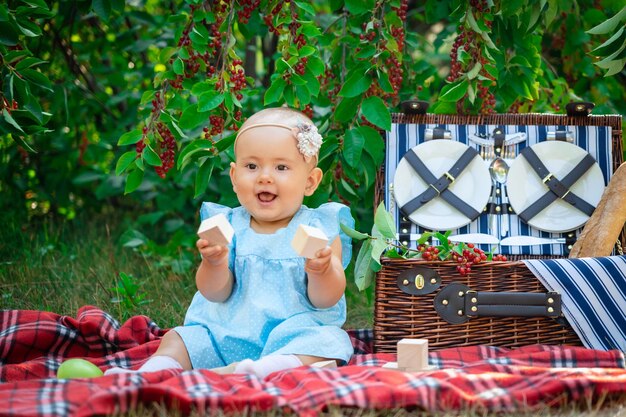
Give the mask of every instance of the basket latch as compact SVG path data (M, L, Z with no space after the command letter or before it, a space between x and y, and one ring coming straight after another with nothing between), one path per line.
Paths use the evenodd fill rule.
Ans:
M474 317L544 317L557 318L561 316L561 297L559 293L553 292L542 293L526 292L479 292L471 290L468 286L457 283L451 283L441 290L434 300L435 308L441 318L452 324L461 324Z
M437 290L441 284L441 279L436 270L426 267L419 266L406 270L404 270L398 274L397 281L398 288L405 293L412 295L422 295L429 294Z

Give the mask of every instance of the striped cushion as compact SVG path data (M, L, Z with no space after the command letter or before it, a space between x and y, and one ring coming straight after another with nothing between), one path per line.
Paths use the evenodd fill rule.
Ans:
M594 258L539 260L528 260L524 261L527 266L548 290L559 292L562 298L563 313L586 347L601 350L617 349L626 352L626 255Z

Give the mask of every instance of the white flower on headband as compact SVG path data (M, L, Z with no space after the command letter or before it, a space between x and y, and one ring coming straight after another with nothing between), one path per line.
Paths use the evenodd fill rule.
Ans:
M298 149L307 159L317 155L322 143L323 138L318 132L317 127L309 123L302 122L297 125L298 132L296 135Z

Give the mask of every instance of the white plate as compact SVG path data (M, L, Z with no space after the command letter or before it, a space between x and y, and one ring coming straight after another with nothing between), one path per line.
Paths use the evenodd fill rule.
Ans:
M491 182L488 169L483 159L477 156L468 165L448 188L453 193L480 213L488 202L491 186ZM431 230L442 231L456 229L470 223L473 219L468 218L441 198L437 196L408 216L412 222ZM450 140L441 139L428 141L416 146L412 149L436 178L440 177L453 166L466 150L468 146L462 143ZM399 208L425 191L429 186L414 170L404 158L398 163L394 178L394 197Z
M516 213L520 213L542 196L549 190L522 155L518 155L511 165L507 182L508 195L510 204ZM563 179L585 156L587 152L578 146L566 142L554 141L546 141L535 144L531 147L549 171L555 175L558 180ZM561 199L557 199L529 221L529 225L537 229L549 232L564 232L576 229L583 225L590 217ZM592 167L570 187L571 191L594 207L599 203L605 186L603 174L598 164L594 163Z

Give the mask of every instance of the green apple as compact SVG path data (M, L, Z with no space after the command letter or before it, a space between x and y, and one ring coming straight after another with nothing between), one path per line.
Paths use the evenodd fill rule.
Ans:
M103 376L103 373L97 366L86 360L78 358L73 358L65 361L60 365L57 374L57 378L61 379L84 378L91 378Z

